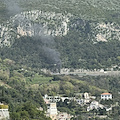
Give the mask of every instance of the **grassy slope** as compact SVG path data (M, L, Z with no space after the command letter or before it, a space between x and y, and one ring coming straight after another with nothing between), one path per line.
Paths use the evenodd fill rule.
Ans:
M53 77L46 77L42 75L35 74L35 75L32 80L28 79L25 80L30 84L44 84L49 82L52 78Z

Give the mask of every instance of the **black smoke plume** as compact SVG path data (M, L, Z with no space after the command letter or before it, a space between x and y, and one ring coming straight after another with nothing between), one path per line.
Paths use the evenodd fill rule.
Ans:
M45 58L47 62L51 67L51 69L50 67L51 71L56 72L60 72L61 67L61 63L60 54L57 50L55 44L54 38L52 36L48 35L43 35L39 36L34 36L35 41L36 39L40 39L39 40L42 44L42 48Z
M42 49L46 57L47 61L49 61L49 64L54 67L57 71L59 71L61 66L60 54L57 50L55 46L55 42L53 37L49 35L44 34L44 30L45 31L47 30L47 26L46 28L44 27L40 24L36 23L32 23L32 28L28 26L26 27L26 23L27 25L30 24L31 24L31 20L30 20L27 18L22 17L22 16L19 15L15 17L14 23L14 27L18 28L16 27L19 25L23 26L25 27L29 29L33 29L34 33L34 36L32 36L35 41L36 39L40 41L42 44ZM8 17L13 16L17 14L20 14L22 11L22 9L19 4L20 0L3 0L2 3L3 1L6 6L7 12Z

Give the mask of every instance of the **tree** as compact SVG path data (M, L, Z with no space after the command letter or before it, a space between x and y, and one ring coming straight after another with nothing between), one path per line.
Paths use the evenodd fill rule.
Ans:
M106 115L106 113L107 113L105 108L101 109L103 108L99 108L98 111L99 114L102 115Z

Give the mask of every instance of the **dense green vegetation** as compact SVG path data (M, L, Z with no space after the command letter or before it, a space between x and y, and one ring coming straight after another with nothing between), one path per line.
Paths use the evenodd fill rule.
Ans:
M36 37L31 38L29 37L23 37L17 40L16 41L10 48L6 47L0 49L1 53L0 51L1 55L0 53L1 58L9 58L13 60L22 65L26 65L31 67L34 68L39 68L37 69L46 68L50 68L54 69L54 67L58 67L60 62L59 53L58 54L57 49L55 52L55 47L54 47L55 45L51 42L55 42L50 39L52 38L47 38L51 36L49 36L44 38L43 39L39 37L40 38ZM56 66L53 65L57 64L56 65Z
M17 120L15 119L20 120L52 120L49 118L45 117L44 112L36 109L36 106L32 105L34 104L30 102L26 102L28 103L25 103L15 108L14 112L12 113L11 114L11 119L13 120Z
M117 0L108 0L110 1L104 0L106 1L102 0L95 1L93 0L80 0L82 1L76 0L62 0L58 1L54 0L45 0L47 1L41 0L15 0L17 1L11 0L14 1L21 10L33 10L37 9L45 11L63 12L73 13L71 14L76 15L84 19L91 20L96 20L115 21L119 22L120 18L119 16L119 12L120 8L119 9L120 2ZM0 18L4 18L7 17L3 14L8 12L7 6L3 0L1 0L0 11L2 17ZM14 8L14 3L13 6ZM10 5L12 5L11 3Z
M115 41L115 40L108 42L100 42L95 44L94 45L92 41L88 41L87 37L88 34L89 36L89 32L88 31L87 36L84 31L83 32L85 33L80 33L83 31L77 31L79 32L73 31L71 31L68 35L62 38L57 38L56 43L57 43L57 47L59 50L61 54L62 64L63 62L63 67L74 68L79 68L92 69L96 68L97 69L110 67L114 65L119 65L120 62L118 58L119 58L120 54L120 48L119 50L120 45L120 41Z
M17 119L19 120L24 119L26 120L35 118L33 119L46 120L50 118L46 118L44 112L47 108L46 109L46 104L45 104L41 95L41 93L37 88L35 91L32 85L36 82L32 82L34 83L30 84L27 80L27 79L31 79L31 81L35 79L37 79L36 76L36 71L32 71L30 68L22 67L14 63L15 62L9 59L4 59L6 60L1 60L0 65L0 101L4 103L9 105L9 109L11 117L12 120ZM40 108L41 106L43 109L43 111L36 110ZM41 81L37 82L36 81L37 85ZM45 79L51 79L49 78L45 77L47 78ZM43 81L42 82L43 84Z
M33 3L33 0L20 0L22 1L17 0L14 5L13 8L17 6L16 10L17 9L15 13L28 10L33 10L52 11L58 13L70 13L74 15L71 19L69 25L69 32L66 36L60 37L55 37L53 41L52 42L55 41L51 45L51 41L47 43L42 42L46 39L49 41L48 38L43 39L44 38L35 37L31 37L33 38L27 37L28 38L23 37L19 39L16 39L15 43L13 44L11 48L6 48L0 49L0 57L4 59L7 57L21 64L40 69L41 68L49 68L56 72L55 68L60 68L62 62L62 67L73 68L79 68L92 69L97 68L95 69L111 67L115 65L119 65L120 59L119 60L120 52L119 48L120 46L120 41L115 40L111 38L111 41L104 43L106 42L99 42L95 44L93 44L93 38L91 26L90 24L93 23L105 22L106 23L110 22L115 22L119 24L119 15L119 6L120 2L116 0L112 1L113 0L108 0L111 2L100 1L98 0L98 2L91 0L90 1L86 0L78 1L80 0L70 0L66 1L62 0L58 1L50 0L45 1L43 0L35 0ZM11 10L12 7L8 8L7 7L8 5L12 5L8 2L5 2L1 0L0 11L0 18L2 22L1 23L10 15Z
M0 101L4 103L9 105L10 117L11 115L12 120L16 118L21 119L41 119L39 120L50 119L45 117L44 112L45 111L41 111L37 110L41 107L45 110L46 110L46 106L43 100L42 96L46 94L51 95L55 95L60 94L64 96L68 96L71 97L75 96L75 93L81 93L88 92L96 96L98 101L100 98L100 94L104 92L109 92L113 94L113 101L109 101L109 106L112 102L113 105L117 103L117 106L114 107L113 112L109 113L110 114L106 113L104 114L108 114L109 118L113 119L115 118L119 118L119 99L120 101L119 94L119 90L120 82L119 84L120 77L115 76L113 77L106 76L100 77L101 76L95 77L91 77L87 76L83 77L73 76L53 76L44 74L38 70L36 69L32 69L25 66L22 66L22 67L17 64L12 60L8 59L4 59L3 61L1 58L0 63ZM57 104L58 106L58 110L62 112L67 112L80 118L84 120L88 115L93 116L95 111L91 111L89 114L85 112L87 106L81 107L78 105L73 101L71 101L69 105L66 100L66 102L62 103L61 101ZM96 112L96 114L103 114L104 109ZM101 101L102 104L107 104L108 106L108 101ZM32 112L33 114L30 113Z
M47 107L43 100L42 96L46 94L51 95L55 95L59 94L71 97L75 96L75 93L81 93L88 92L92 95L96 96L98 101L100 98L100 94L104 92L108 92L112 93L113 97L113 101L101 101L101 103L105 105L109 103L109 107L112 103L114 105L113 109L109 113L104 110L106 109L93 110L88 113L86 111L87 106L81 107L77 105L73 100L68 104L66 100L64 104L60 101L57 105L59 111L63 112L67 112L75 116L71 120L86 120L90 115L90 120L99 120L101 119L94 116L99 115L107 115L109 116L103 120L119 120L120 116L120 76L99 76L95 77L89 76L82 77L76 76L69 76L63 75L53 76L49 74L45 74L41 72L41 68L46 68L52 70L50 71L58 72L61 67L72 68L94 69L109 68L113 66L118 66L117 70L120 70L120 41L117 40L111 37L111 39L106 42L94 42L94 36L92 32L91 24L102 23L100 22L111 23L116 23L120 25L120 0L58 0L60 1L52 0L11 0L11 2L6 2L6 0L0 0L0 24L5 23L12 16L23 11L35 10L50 11L57 13L63 13L65 14L70 13L74 16L70 20L69 25L69 33L65 36L55 36L57 37L45 36L22 37L15 40L11 47L6 47L0 48L0 102L2 102L9 105L9 108L11 120L51 120L45 116L45 111ZM43 111L38 110L42 106ZM15 9L13 13L13 8ZM12 3L16 3L12 5Z
M120 41L101 42L97 43L98 44L93 44L93 42L87 41L87 39L85 35L85 33L79 33L75 31L73 31L66 36L64 37L57 37L55 40L56 44L55 42L51 48L50 42L48 42L46 46L39 37L39 39L27 37L23 37L17 40L16 41L10 48L6 47L4 48L0 48L0 56L2 59L9 58L22 65L26 65L29 67L41 69L42 68L48 68L54 70L57 68L60 68L60 64L62 63L62 67L73 68L96 69L104 68L105 69L116 65L120 66L120 58L119 60L120 52L120 48L119 50L120 45ZM60 56L59 54L60 51Z

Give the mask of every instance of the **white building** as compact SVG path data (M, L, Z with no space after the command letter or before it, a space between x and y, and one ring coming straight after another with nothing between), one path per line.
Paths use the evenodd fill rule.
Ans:
M102 101L103 100L107 100L112 99L112 94L110 93L102 93L101 96Z
M104 106L102 104L98 104L100 103L96 101L92 101L90 105L87 107L87 111L89 111L95 109L102 108L103 110Z
M69 100L69 102L76 99L74 98L76 97L61 97L62 102L66 101L64 100Z
M9 119L9 113L8 109L0 109L0 120L4 119L7 120Z
M90 98L89 93L85 92L84 95L84 103L86 104L90 102Z
M57 96L48 96L46 93L46 96L45 94L43 98L46 104L48 104L53 102L57 102L56 103L60 101L61 99L63 103L66 99L70 101L71 101L75 99L75 97L60 97L59 95Z
M48 100L50 102L59 102L60 100L60 96L49 96L46 94L43 98L44 100Z
M9 120L9 116L8 105L3 105L5 104L0 103L0 109L1 107L0 112L0 120L4 120L2 119L6 120Z
M90 98L89 93L85 92L84 94L84 98L87 99L89 99Z
M76 101L79 105L83 105L84 103L84 99L76 99Z

